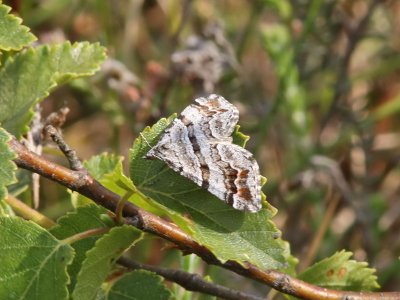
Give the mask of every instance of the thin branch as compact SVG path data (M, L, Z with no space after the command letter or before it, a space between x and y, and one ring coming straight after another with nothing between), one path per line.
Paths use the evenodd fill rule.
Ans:
M173 269L169 269L141 263L134 261L124 257L120 257L117 262L122 265L131 269L142 269L146 270L151 271L163 277L167 280L178 284L186 289L191 291L198 292L211 295L225 299L230 299L235 300L239 299L248 300L261 300L265 298L263 298L227 288L223 286L209 282L203 279L200 275L192 273L185 272L180 270Z
M123 212L126 223L134 226L146 232L151 233L176 244L178 248L185 252L193 253L202 258L205 262L223 267L243 276L259 281L284 293L305 299L350 299L355 300L378 299L400 299L400 292L375 293L371 292L357 292L337 291L319 287L305 282L275 270L262 270L249 263L242 264L232 261L221 263L210 250L199 244L189 235L173 224L128 202L126 202ZM73 171L49 161L41 157L30 151L14 138L9 141L9 145L18 156L14 161L20 167L39 174L87 197L104 207L115 212L120 200L119 196L106 188L92 177L84 170Z

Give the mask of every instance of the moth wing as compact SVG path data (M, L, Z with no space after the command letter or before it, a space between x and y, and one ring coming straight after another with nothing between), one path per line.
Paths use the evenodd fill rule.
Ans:
M201 186L202 182L202 174L200 170L200 164L198 159L195 154L188 135L188 129L179 119L175 119L172 124L164 133L157 144L146 154L146 158L156 158L165 162L170 168L196 183L197 185Z
M195 99L194 103L183 110L179 118L186 124L190 122L197 125L203 129L204 134L207 139L224 140L228 139L231 140L230 136L232 135L239 118L239 112L237 108L221 96L213 94L207 97L202 97Z
M258 164L251 153L247 150L235 144L222 143L211 144L212 157L220 159L211 161L209 158L207 162L210 167L209 184L207 188L210 192L236 209L256 212L260 210L262 206L261 201L261 178Z

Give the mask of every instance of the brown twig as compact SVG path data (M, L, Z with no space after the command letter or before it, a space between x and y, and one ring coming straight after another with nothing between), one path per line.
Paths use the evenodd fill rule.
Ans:
M229 261L225 263L221 263L210 250L199 244L183 231L176 226L147 211L127 202L123 211L126 223L134 226L146 232L152 233L160 237L176 244L182 251L196 254L209 264L217 265L249 278L259 281L272 287L284 293L305 299L350 299L354 300L377 299L400 299L400 292L375 293L371 292L357 292L337 291L319 287L305 282L278 271L274 270L262 270L251 264L247 263L243 265L233 261ZM9 141L9 147L17 154L17 158L13 161L20 167L39 174L87 197L91 199L100 205L114 212L120 200L119 196L106 188L89 175L86 171L74 171L49 161L41 157L30 151L14 138Z
M198 292L211 295L225 299L230 299L235 300L239 299L248 300L262 300L263 298L227 288L223 286L204 280L200 275L186 272L179 270L173 269L169 269L141 263L134 261L124 257L120 257L117 262L122 265L131 269L142 269L146 270L151 271L163 277L167 280L178 284L186 289L191 291Z
M44 128L49 125L50 125L56 128L57 129L59 129L63 126L66 121L68 113L69 115L70 109L67 107L61 107L60 109L54 112L53 112L47 116L43 124L42 123L42 128Z
M44 129L47 134L49 134L49 135L63 153L68 160L69 163L72 170L77 171L84 169L82 164L77 155L75 150L71 149L65 142L62 137L62 136L61 132L57 130L54 126L50 125L47 125Z

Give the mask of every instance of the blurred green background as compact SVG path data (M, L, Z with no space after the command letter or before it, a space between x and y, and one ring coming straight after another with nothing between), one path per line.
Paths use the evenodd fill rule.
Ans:
M84 160L105 151L127 156L129 147L144 127L175 112L179 112L197 96L214 92L222 95L239 108L241 131L250 136L248 149L254 153L268 182L263 188L269 201L280 210L274 220L290 243L293 254L300 259L299 270L342 249L351 250L357 260L366 261L377 270L379 281L385 291L396 290L400 285L400 234L400 167L400 1L328 0L284 0L166 1L146 0L116 1L17 0L5 1L39 39L39 43L53 43L65 40L99 42L108 49L108 60L98 74L88 80L78 80L53 92L43 104L43 113L47 115L63 106L71 108L64 128L65 138ZM69 196L63 187L42 179L41 211L54 219L70 208ZM180 254L170 254L159 240L155 239L143 246L143 261L156 264L173 265ZM249 281L226 272L200 264L197 270L204 269L217 281L233 287L263 289ZM51 158L66 163L47 151ZM31 196L25 191L25 200Z

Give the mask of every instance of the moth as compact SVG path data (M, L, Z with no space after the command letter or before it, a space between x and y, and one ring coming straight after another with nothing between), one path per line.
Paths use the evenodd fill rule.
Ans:
M145 157L149 159L159 159L166 163L170 168L194 182L234 208L242 211L256 212L261 209L261 178L258 164L251 153L247 150L237 145L232 143L232 135L239 118L239 112L237 108L223 97L212 93L207 97L196 98L193 103L185 108L181 113L164 132L156 145L149 150Z

